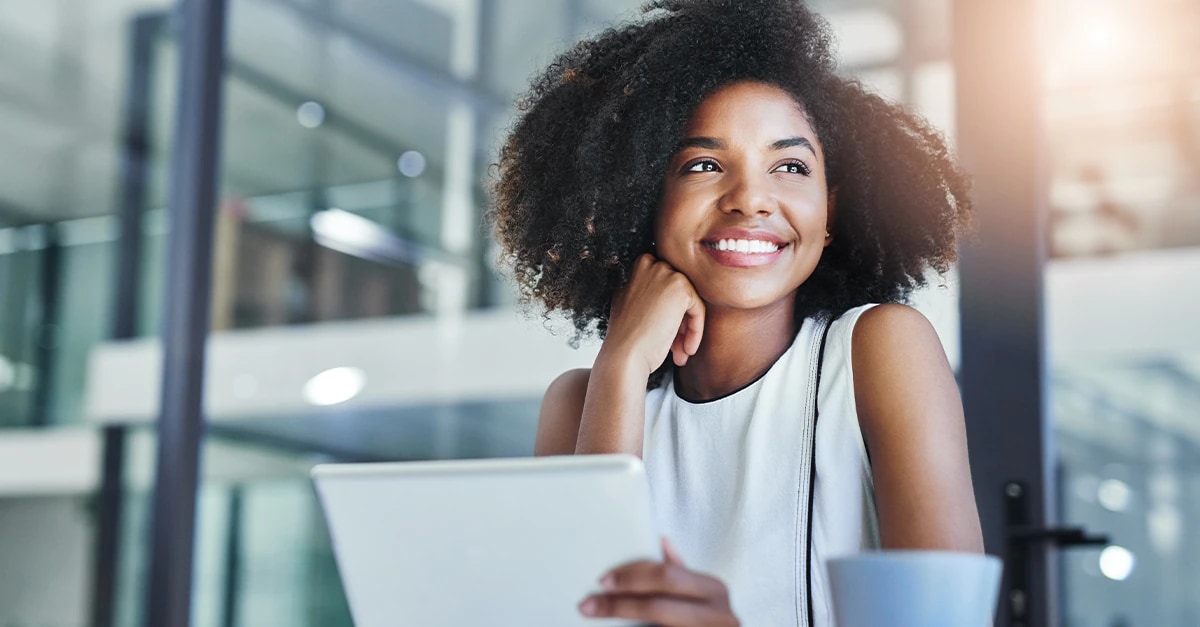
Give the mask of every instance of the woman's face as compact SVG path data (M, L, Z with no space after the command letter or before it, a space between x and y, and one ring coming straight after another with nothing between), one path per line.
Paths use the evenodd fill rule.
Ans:
M756 82L738 82L725 87L703 100L689 119L679 151L669 161L656 223L655 254L689 278L710 308L756 309L791 299L799 285L811 275L827 242L826 227L832 217L821 146L801 107L789 94L774 86Z

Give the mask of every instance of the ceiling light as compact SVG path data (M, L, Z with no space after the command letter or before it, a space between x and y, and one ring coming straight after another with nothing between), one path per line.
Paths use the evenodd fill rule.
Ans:
M1116 581L1124 581L1131 573L1135 565L1135 556L1126 548L1116 545L1110 545L1101 552L1099 559L1100 572L1106 577Z
M411 178L415 178L421 175L424 171L426 167L426 160L422 153L415 151L407 151L401 154L397 162L397 166L400 172L405 176Z
M314 129L322 125L325 119L326 114L323 106L314 101L307 101L299 106L296 113L298 122L302 127Z
M1101 506L1111 511L1118 512L1126 511L1130 503L1132 495L1132 491L1129 486L1125 482L1118 479L1106 479L1099 484L1097 491L1097 499Z
M314 376L304 385L303 394L306 401L313 405L326 406L338 404L351 399L358 395L365 386L366 380L365 374L361 369L354 367L336 367L324 371Z

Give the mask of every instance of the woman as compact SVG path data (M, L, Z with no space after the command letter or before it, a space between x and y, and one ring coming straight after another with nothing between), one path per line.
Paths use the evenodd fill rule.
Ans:
M647 5L647 17L575 45L536 78L500 157L493 215L507 261L526 299L570 316L581 334L595 331L604 340L592 369L567 372L552 383L543 401L535 447L537 455L627 453L643 456L659 525L676 547L664 542L664 561L626 564L600 578L604 591L580 602L587 616L632 618L667 625L833 625L824 562L831 557L878 548L983 551L969 470L964 423L955 380L934 330L921 314L901 303L932 269L944 273L955 258L955 239L969 220L968 185L940 137L916 116L836 75L827 25L793 0L664 0Z

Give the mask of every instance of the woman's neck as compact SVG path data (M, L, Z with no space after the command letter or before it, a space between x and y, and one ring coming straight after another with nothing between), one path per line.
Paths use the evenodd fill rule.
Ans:
M685 366L678 369L676 380L677 392L681 397L695 401L706 401L724 396L746 386L764 374L791 345L798 330L791 298L782 303L763 309L749 311L710 308L706 313L703 336L697 354L689 358Z

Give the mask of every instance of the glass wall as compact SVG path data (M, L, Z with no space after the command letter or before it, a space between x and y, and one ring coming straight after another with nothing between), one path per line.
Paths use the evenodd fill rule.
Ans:
M58 0L34 3L8 0L0 3L0 164L0 286L0 427L79 422L88 348L111 333L112 288L115 277L115 220L124 196L122 169L126 152L127 90L133 71L129 56L134 19L144 12L164 11L170 2ZM150 188L163 189L161 154L150 152L144 178ZM169 106L174 85L167 82L153 95L160 106Z
M1046 3L1046 127L1050 149L1050 261L1047 271L1050 414L1056 438L1062 520L1111 535L1111 546L1069 551L1063 559L1063 624L1070 627L1152 625L1170 627L1200 624L1200 580L1191 566L1200 558L1200 546L1193 531L1200 524L1200 432L1196 429L1200 382L1196 359L1200 344L1200 283L1194 279L1200 264L1200 148L1200 67L1194 49L1200 26L1200 6L1193 2L1086 2L1055 0Z

